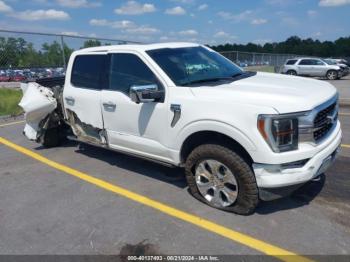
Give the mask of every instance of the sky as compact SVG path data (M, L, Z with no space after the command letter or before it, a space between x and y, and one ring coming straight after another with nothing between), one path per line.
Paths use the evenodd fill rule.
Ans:
M261 44L273 41L283 41L293 34L304 38L309 37L322 40L334 40L342 36L350 36L350 0L227 0L139 0L135 1L119 0L0 0L0 29L41 32L98 37L146 42L186 41L203 43L212 45L226 43L246 43L251 42Z

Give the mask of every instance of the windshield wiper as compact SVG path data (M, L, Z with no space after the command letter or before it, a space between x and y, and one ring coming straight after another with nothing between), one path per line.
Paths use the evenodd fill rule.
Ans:
M181 85L184 86L201 83L210 82L216 82L224 80L229 81L235 81L252 76L256 75L256 72L252 72L246 71L248 72L242 72L236 73L229 77L223 77L204 79L196 80L187 82Z
M210 82L215 82L225 80L232 80L232 77L222 77L218 78L215 78L203 79L191 81L187 82L181 85L185 86L193 84L201 83Z
M240 73L236 73L230 77L235 78L244 74L243 72L238 72Z

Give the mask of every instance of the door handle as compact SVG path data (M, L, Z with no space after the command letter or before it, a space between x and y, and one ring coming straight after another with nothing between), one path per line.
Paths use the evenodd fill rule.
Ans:
M112 102L108 101L110 102L103 102L103 106L106 108L115 110L114 109L116 108L116 104Z
M67 96L69 97L65 97L66 102L70 105L73 105L75 101L75 99L71 96Z

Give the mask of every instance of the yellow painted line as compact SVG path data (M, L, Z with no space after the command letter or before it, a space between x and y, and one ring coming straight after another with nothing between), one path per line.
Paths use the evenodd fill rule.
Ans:
M346 144L342 144L341 147L348 148L350 148L350 145Z
M350 113L337 113L341 116L350 116Z
M0 129L2 127L14 125L26 122L23 120L21 121L12 122L0 125Z
M43 156L23 147L9 141L4 138L0 137L0 143L1 143L19 152L43 163L51 167L89 183L134 201L155 209L172 217L174 217L221 236L266 254L277 258L283 261L312 261L312 260L271 244L242 233L238 232L205 219L180 210L172 207L139 194L130 191L121 187L100 179L94 177L69 167L51 160Z

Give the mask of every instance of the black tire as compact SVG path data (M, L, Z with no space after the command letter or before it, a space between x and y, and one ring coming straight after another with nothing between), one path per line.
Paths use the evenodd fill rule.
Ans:
M41 144L45 147L49 147L47 148L59 146L61 143L61 141L59 129L60 128L57 127L53 128L47 129L41 139Z
M199 146L192 151L188 157L185 164L185 170L186 178L191 194L199 200L215 208L231 212L242 215L248 215L253 213L258 204L259 200L258 188L256 182L255 176L251 168L245 160L233 151L223 146L216 144L205 144ZM202 196L197 186L195 178L195 173L194 171L197 165L202 161L207 159L213 159L222 163L232 172L237 182L239 190L236 200L231 206L221 207L214 206Z
M329 70L326 75L326 78L329 80L334 80L338 79L339 76L337 71L335 70Z
M297 76L297 72L294 70L288 70L286 74L288 75Z

